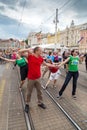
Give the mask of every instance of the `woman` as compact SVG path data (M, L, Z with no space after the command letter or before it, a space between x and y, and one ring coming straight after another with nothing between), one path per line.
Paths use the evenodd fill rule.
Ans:
M15 51L16 59L8 59L1 56L0 58L6 61L16 63L20 68L21 81L20 85L20 89L21 89L24 83L26 78L27 78L28 68L28 63L27 65L28 62L26 58L22 57L17 53Z
M45 89L47 88L49 83L51 82L49 81L53 81L53 88L56 87L56 82L58 78L61 73L58 67L57 69L56 66L54 67L48 67L51 73L49 79L46 84ZM51 60L47 60L47 63L53 64ZM57 64L53 63L56 65L59 65Z
M76 98L76 94L77 82L79 76L78 67L80 58L79 58L77 50L72 50L71 55L63 62L59 65L59 67L67 63L68 62L69 62L68 67L68 72L66 76L65 81L62 87L59 92L59 94L57 98L60 98L62 95L66 87L71 79L72 78L73 78L73 82L72 93L72 97L75 98Z

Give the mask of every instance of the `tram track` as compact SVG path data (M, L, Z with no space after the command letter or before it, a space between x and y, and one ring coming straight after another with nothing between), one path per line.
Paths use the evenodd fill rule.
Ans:
M24 115L27 128L27 130L35 130L34 126L30 112L28 113L27 114L24 110L25 108L25 104L24 95L23 91L20 91L20 94L23 108ZM18 77L18 89L20 86L20 76L18 70L18 68L16 68L16 72Z
M48 96L50 99L51 100L52 100L57 107L57 109L60 109L61 111L65 116L66 118L67 116L67 120L68 119L72 126L74 126L76 130L83 130L75 120L73 120L73 119L66 111L65 109L64 111L64 109L55 99L51 93L47 90L45 90L45 92ZM35 130L34 124L30 113L29 111L29 114L28 114L24 112L26 122L27 130ZM25 104L23 91L20 92L22 102L23 108L24 110ZM18 87L20 85L19 81L20 81L19 73L17 69L18 81ZM43 88L44 88L43 84L42 87ZM44 91L44 90L43 89L43 91Z
M51 93L46 89L45 91L46 93L49 97L54 103L57 107L57 108L61 110L62 113L63 111L63 113L72 124L76 129L77 130L82 130L82 129L72 118L64 109L55 99ZM43 90L45 86L42 85Z
M86 83L85 86L82 82L84 81L78 80L78 85L79 85L87 89ZM66 74L64 69L62 67L61 71L62 71L61 76L62 78L66 78L65 77ZM83 75L79 74L80 77L78 77L83 79L81 80L85 80L83 78ZM82 73L80 72L84 73L86 72L81 71L79 72ZM69 81L72 82L72 81L73 80ZM85 79L86 81L86 76Z

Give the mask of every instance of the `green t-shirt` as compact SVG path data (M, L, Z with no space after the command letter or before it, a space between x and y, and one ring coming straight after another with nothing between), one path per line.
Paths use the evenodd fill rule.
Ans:
M70 56L69 64L68 69L69 71L74 72L78 71L79 58L78 56L74 57L75 56Z
M25 59L26 58L20 58L22 59L18 59L17 58L16 63L19 67L22 67L26 65L27 63Z

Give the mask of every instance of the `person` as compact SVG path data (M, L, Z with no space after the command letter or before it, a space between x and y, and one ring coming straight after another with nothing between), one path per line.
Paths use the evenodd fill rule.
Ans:
M53 88L56 87L56 82L58 78L61 73L59 69L60 68L52 67L48 67L51 73L49 79L46 84L45 89L47 88L49 83L51 82L49 81L53 81L54 83L53 84ZM48 63L53 64L51 60L47 60Z
M2 50L0 48L0 55L2 55ZM2 64L2 59L0 57L0 64Z
M17 59L8 59L1 56L0 57L2 59L8 62L12 62L18 65L20 68L21 81L19 89L21 90L26 78L27 78L28 69L28 65L27 62L28 62L26 58L25 57L21 57L18 53L15 52L15 58Z
M61 62L62 60L62 56L60 50L58 53L58 61Z
M64 51L62 55L63 59L64 62L69 56L68 52L66 51ZM68 69L68 61L65 65L64 63L64 68L67 75Z
M12 60L16 60L16 52L17 51L13 50L11 57ZM15 63L13 63L13 70L15 68L17 64Z
M71 79L72 77L73 79L72 93L72 97L75 98L76 98L76 94L77 82L79 76L78 67L79 62L80 58L79 58L77 50L73 50L72 49L71 54L66 60L62 62L59 66L60 67L68 62L69 62L68 68L68 72L65 79L64 83L61 89L60 90L58 95L57 98L60 98L61 97L63 93L66 88L66 87Z
M87 53L84 55L85 59L85 63L86 73L87 71Z
M58 63L59 61L58 53L56 51L54 54L54 63Z
M46 58L45 61L49 60L48 59L52 61L53 63L54 61L54 56L52 52L49 52L49 54ZM50 72L47 66L46 66L44 71L42 75L42 79L44 77L47 72L48 72L48 79L50 76Z
M49 52L49 56L48 54L47 59L53 60L51 61L54 62L54 56L52 52Z
M35 87L37 91L38 105L40 107L44 109L46 109L46 107L44 103L43 102L42 94L41 89L40 79L41 75L41 65L43 64L50 67L55 67L55 65L51 65L51 64L45 62L42 57L42 49L39 47L35 47L33 51L33 53L31 49L25 49L19 50L19 54L20 53L28 52L28 68L29 66L28 73L28 81L26 94L25 101L26 103L25 108L25 112L28 113L29 111L29 103L31 99L31 95L34 87Z

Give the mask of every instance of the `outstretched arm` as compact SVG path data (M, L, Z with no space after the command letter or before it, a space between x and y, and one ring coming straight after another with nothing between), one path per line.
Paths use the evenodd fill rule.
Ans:
M15 62L17 60L13 60L5 58L1 56L0 57L0 58L8 62Z
M27 52L31 54L32 53L32 49L31 48L27 49L22 49L17 52L22 53Z
M58 66L60 67L65 64L70 60L70 57L68 57L65 61L61 62Z
M58 68L58 65L54 64L46 63L44 60L43 65L44 65L48 67L54 67Z
M30 48L28 49L22 49L18 51L19 55L23 56L27 58L28 58L29 55L32 54L32 49Z

